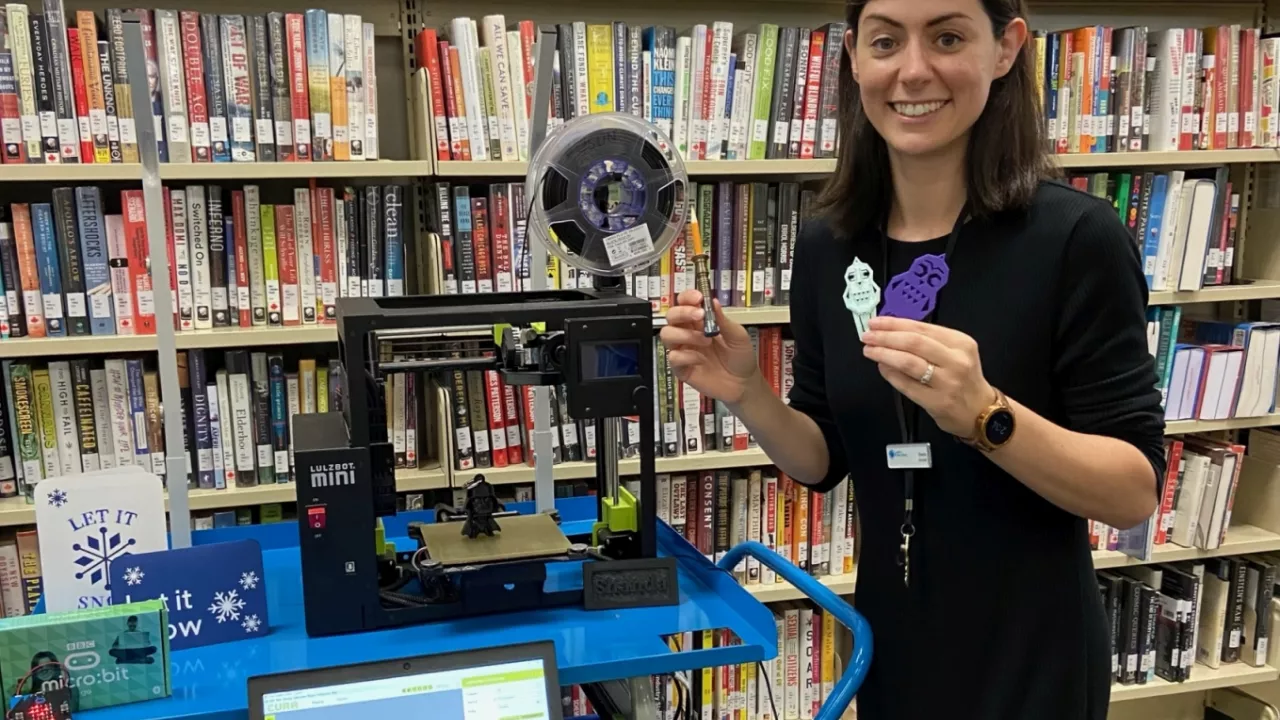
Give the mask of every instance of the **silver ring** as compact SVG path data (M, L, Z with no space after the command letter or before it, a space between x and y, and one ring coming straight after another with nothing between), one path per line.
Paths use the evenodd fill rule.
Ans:
M928 363L925 373L919 378L919 382L924 385L928 386L930 383L934 374L935 367L932 363Z

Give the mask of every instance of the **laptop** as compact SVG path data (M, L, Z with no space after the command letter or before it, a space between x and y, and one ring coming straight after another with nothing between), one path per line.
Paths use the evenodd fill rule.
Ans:
M531 643L252 677L248 680L249 720L347 720L351 718L428 718L432 720L497 720L518 717L522 720L563 720L553 641Z

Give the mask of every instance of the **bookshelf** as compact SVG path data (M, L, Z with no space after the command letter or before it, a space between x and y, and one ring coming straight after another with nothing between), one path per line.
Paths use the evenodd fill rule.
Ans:
M1216 287L1209 287L1196 291L1152 291L1149 296L1149 304L1153 306L1210 303L1242 302L1256 300L1280 299L1280 280L1258 279L1245 284Z
M679 457L660 457L656 459L656 472L661 473L681 472L686 473L729 468L743 468L769 465L770 461L763 451L756 449L736 452L709 451L696 455L686 455ZM492 468L481 470L469 470L457 474L469 476L479 473L484 475L489 482L499 485L514 484L528 484L533 482L533 467L522 465L518 467ZM593 478L597 475L595 462L564 462L556 465L553 475L556 480L567 480ZM619 473L623 476L639 474L639 459L620 460Z
M255 181L301 179L409 179L428 176L432 173L432 163L428 161L400 160L379 160L359 162L268 163L227 163L172 165L162 165L160 169L161 179L167 181L232 181L249 183Z
M428 160L382 160L353 163L247 163L163 164L160 169L161 179L167 181L240 181L317 178L328 179L427 178L506 178L525 177L528 163L505 161L436 161ZM1280 162L1280 149L1259 148L1244 150L1113 153L1059 155L1054 158L1059 166L1067 170L1117 167L1184 168L1247 163L1266 164ZM140 182L143 175L142 166L135 164L84 165L14 165L0 175L0 183L52 182L77 183L120 181ZM773 176L818 177L834 171L836 161L827 159L803 160L745 160L689 161L684 164L691 177Z
M1166 434L1170 435L1209 432L1267 427L1280 425L1280 414L1270 414L1256 417L1248 417L1232 418L1221 420L1192 420L1170 421L1166 422Z
M684 31L693 24L725 19L744 29L762 21L818 27L839 14L842 3L830 1L651 0L642 7L603 7L581 0L551 5L518 0L418 2L414 0L316 3L335 12L359 13L375 27L382 159L362 162L162 164L158 178L172 188L201 183L225 183L228 190L255 183L276 194L315 179L327 185L404 183L407 235L420 242L428 228L427 187L437 181L480 185L498 181L521 182L527 170L526 162L445 160L434 158L432 120L418 109L422 101L412 70L421 62L414 55L413 35L422 27L440 28L444 37L450 18L500 12L510 20L653 23L655 17ZM1090 172L1119 168L1157 171L1229 166L1242 194L1240 243L1243 272L1252 282L1186 292L1152 291L1151 306L1205 306L1218 317L1243 319L1247 302L1280 299L1280 227L1273 207L1255 207L1265 173L1280 166L1280 147L1218 150L1166 151L1056 155L1055 162L1067 172ZM1081 24L1147 22L1191 27L1228 22L1254 26L1275 16L1271 1L1126 2L1032 0L1035 27L1064 28ZM292 353L307 348L332 348L338 337L334 325L305 325L294 327L229 328L176 333L178 351L248 349ZM156 354L156 336L108 336L0 340L0 359L19 360ZM112 184L136 189L145 179L141 165L0 165L0 189L22 193L29 186ZM763 160L690 160L685 165L694 182L762 179L805 182L830 174L836 163L831 159L767 159ZM1277 670L1233 665L1212 671L1200 665L1193 681L1113 687L1113 701L1134 701L1176 695L1194 696L1214 688L1276 681ZM482 472L499 487L531 483L533 470L525 465L460 472L431 460L422 468L397 470L397 490L405 492L444 492L457 487L460 476ZM1223 546L1211 552L1168 545L1158 548L1151 563L1280 551L1280 531L1241 522L1231 527ZM203 511L292 502L295 490L290 482L220 490L190 490L190 509ZM658 458L658 473L685 473L766 466L770 461L759 449ZM1215 421L1169 422L1167 434L1224 433L1280 425L1280 414ZM728 315L747 326L764 327L789 324L790 309L781 307L727 308ZM30 526L35 514L21 498L0 499L0 528ZM257 7L241 0L215 6L204 0L187 0L180 8L222 13L260 13L277 7ZM555 480L571 481L594 477L594 463L565 463L555 466ZM746 588L764 603L799 599L789 585ZM1095 568L1116 568L1139 564L1121 553L1100 551L1094 554ZM854 575L823 578L822 582L840 594L853 594ZM67 9L104 7L102 0L67 1ZM619 470L623 476L638 472L637 462L627 459ZM447 434L432 441L448 444Z
M1274 681L1280 676L1280 671L1270 666L1254 667L1237 663L1223 665L1216 669L1197 664L1191 679L1181 683L1171 683L1158 678L1146 684L1113 686L1111 693L1112 703L1118 703L1176 695L1188 696L1219 688L1246 686Z
M186 331L176 334L176 346L178 350L248 347L304 346L337 343L338 337L335 324L287 327L229 328ZM0 359L43 357L59 357L154 352L157 346L155 336L137 335L55 338L12 338L0 341ZM781 307L760 308L726 308L727 315L747 326L766 326L788 323L790 316L789 308ZM666 322L663 317L655 317L655 326L660 327Z
M1236 523L1229 528L1226 539L1219 548L1212 550L1205 550L1181 547L1170 543L1156 548L1150 561L1145 562L1116 551L1094 551L1093 556L1094 568L1103 569L1148 564L1154 564L1223 556L1273 552L1280 551L1280 533L1243 523Z

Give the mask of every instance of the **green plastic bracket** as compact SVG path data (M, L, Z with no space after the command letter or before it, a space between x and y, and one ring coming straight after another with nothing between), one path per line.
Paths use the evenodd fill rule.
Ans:
M375 528L375 553L377 557L382 558L389 556L394 556L395 550L395 544L386 540L386 532L382 518L377 518Z
M633 495L624 487L619 487L619 499L615 502L612 498L605 498L602 502L602 519L593 525L592 538L594 545L599 543L598 535L601 530L606 528L613 532L630 531L634 532L638 531L637 503Z
M502 334L504 329L511 326L508 322L493 325L493 338L495 346L501 346L502 340ZM546 326L545 322L535 322L530 325L531 328L540 333L546 333Z

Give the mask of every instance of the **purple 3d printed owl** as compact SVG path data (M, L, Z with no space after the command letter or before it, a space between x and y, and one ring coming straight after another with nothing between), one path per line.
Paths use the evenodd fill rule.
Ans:
M949 268L942 254L929 254L921 256L914 261L909 269L893 277L884 291L885 302L881 315L905 318L919 321L925 319L936 306L938 293L949 279Z

